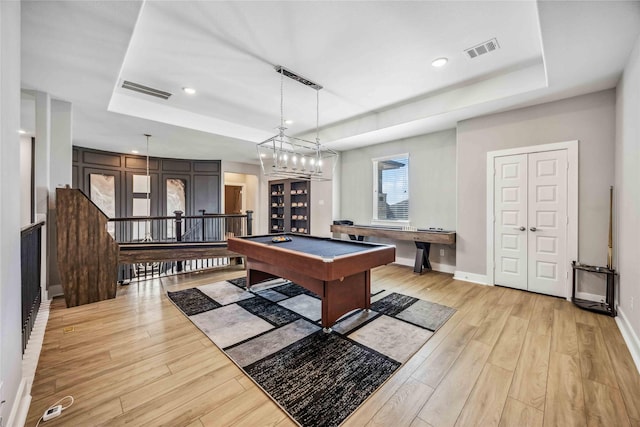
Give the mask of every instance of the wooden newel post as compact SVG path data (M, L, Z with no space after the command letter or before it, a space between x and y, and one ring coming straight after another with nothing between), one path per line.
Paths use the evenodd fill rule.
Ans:
M175 218L175 233L176 241L182 241L182 219L183 211L176 210L175 212L174 210Z
M252 220L253 212L252 210L248 210L246 211L247 219L247 226L246 231L247 229L247 235L252 235Z
M177 210L175 212L174 210L175 218L175 233L176 241L179 241L178 242L182 241L182 219L183 211ZM182 261L178 261L177 264L177 271L180 272L183 270L183 265Z

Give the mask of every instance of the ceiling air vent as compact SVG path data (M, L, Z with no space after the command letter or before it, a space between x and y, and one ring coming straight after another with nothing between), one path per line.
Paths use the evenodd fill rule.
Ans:
M487 41L468 49L465 49L465 51L470 58L476 58L476 57L496 50L500 48L496 38L490 39L492 40Z
M161 98L166 100L173 94L146 86L125 80L122 85L122 88L128 89L134 91L145 94Z

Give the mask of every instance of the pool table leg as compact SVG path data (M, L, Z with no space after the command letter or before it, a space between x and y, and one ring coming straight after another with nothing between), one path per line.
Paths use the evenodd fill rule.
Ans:
M352 310L363 309L369 312L371 305L370 278L370 269L351 276L345 277L339 280L324 282L324 290L322 298L322 325L324 333L329 333L332 331L331 326L341 317Z
M278 278L279 277L262 271L247 268L246 290L249 290L252 285L260 282L266 280Z

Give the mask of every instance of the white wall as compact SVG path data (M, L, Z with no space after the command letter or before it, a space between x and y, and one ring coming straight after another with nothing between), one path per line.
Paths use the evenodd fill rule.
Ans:
M24 135L20 137L20 183L21 227L31 224L31 180L32 164L31 160L32 152L32 144L30 136Z
M486 155L488 151L574 140L579 140L579 260L585 264L606 265L607 253L609 205L609 188L613 183L613 166L615 131L615 90L608 90L554 102L468 120L458 123L457 186L457 209L458 215L457 234L457 271L486 276ZM588 287L581 290L585 292L604 295L604 289L599 290Z
M333 193L331 181L312 181L310 185L311 191L311 216L310 233L315 236L331 237L330 226L333 220L332 209L332 195Z
M373 211L373 158L406 153L410 155L409 166L409 218L412 225L420 228L437 227L453 230L456 226L456 131L453 129L444 131L347 151L341 153L340 184L340 217L335 219L353 220L356 224L371 224ZM430 256L432 263L441 265L443 270L450 270L456 264L454 248L448 246L433 245ZM377 240L381 242L396 244L397 250L397 261L412 265L415 256L415 245L411 242ZM445 257L440 257L440 249L445 249Z
M1 1L0 6L0 385L0 401L6 400L6 403L0 406L0 417L6 422L13 407L18 404L17 396L22 376L21 315L20 250L20 195L16 188L16 179L20 174L20 141L18 132L20 125L20 1Z
M619 273L619 313L624 317L635 334L636 347L640 345L637 340L640 334L640 171L640 39L639 38L626 66L621 80L617 88L616 116L615 175L615 222L616 226L614 263ZM636 362L640 366L640 360Z

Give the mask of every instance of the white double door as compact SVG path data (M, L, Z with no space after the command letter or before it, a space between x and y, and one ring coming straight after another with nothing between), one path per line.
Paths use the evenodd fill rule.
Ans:
M495 284L557 296L565 296L568 269L567 252L567 234L568 230L567 193L568 188L567 175L567 150L550 151L495 157L494 162L494 266L495 270L494 279Z

